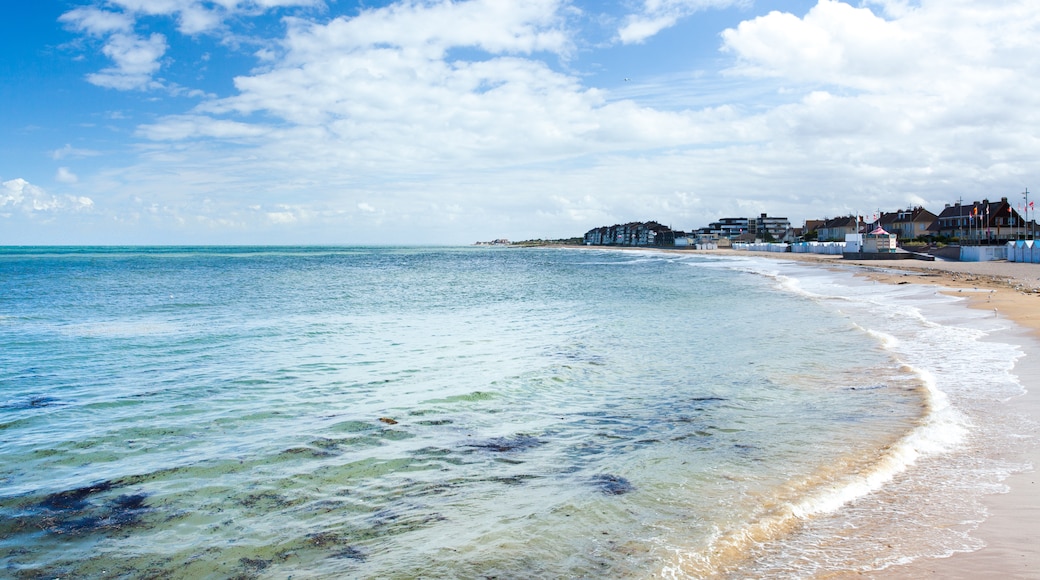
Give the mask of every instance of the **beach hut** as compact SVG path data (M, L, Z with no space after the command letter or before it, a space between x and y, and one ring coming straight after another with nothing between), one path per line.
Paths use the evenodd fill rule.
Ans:
M1014 242L1014 246L1015 262L1029 262L1029 256L1027 256L1026 251L1025 240L1018 240Z
M896 251L896 235L890 233L879 226L872 231L864 236L863 247L863 252L868 253L892 253Z
M1033 263L1036 264L1040 263L1040 245L1034 240L1024 240L1023 258L1023 262Z

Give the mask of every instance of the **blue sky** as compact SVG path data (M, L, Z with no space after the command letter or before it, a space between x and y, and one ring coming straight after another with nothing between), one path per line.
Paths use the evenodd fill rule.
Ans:
M1017 204L1040 172L1040 12L1027 0L869 0L865 1L637 0L602 2L571 0L368 1L314 0L58 0L4 3L7 29L0 42L0 244L465 244L480 240L570 237L602 225L652 219L689 230L723 217L780 215L793 222L922 205L938 213L946 203L1007 197Z

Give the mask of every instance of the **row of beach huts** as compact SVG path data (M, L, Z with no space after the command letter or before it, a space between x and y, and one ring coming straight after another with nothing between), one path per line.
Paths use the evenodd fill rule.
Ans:
M888 252L869 251L868 247L859 247L857 241L850 240L846 242L807 242L785 243L733 243L732 248L738 250L768 252L810 253L828 255L841 255L851 258L877 258ZM979 262L983 261L1004 260L1012 262L1040 264L1040 240L1015 240L1002 245L986 246L960 246L959 261ZM928 259L920 254L904 256L908 258ZM900 257L909 252L894 252L891 258Z

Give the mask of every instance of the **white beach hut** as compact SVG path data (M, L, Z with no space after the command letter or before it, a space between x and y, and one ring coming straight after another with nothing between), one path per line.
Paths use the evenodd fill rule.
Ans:
M868 253L891 253L896 251L896 235L890 233L879 226L866 235L863 244L863 252Z

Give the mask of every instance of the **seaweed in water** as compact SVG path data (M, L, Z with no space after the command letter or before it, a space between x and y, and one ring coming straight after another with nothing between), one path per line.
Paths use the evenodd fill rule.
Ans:
M367 557L364 552L353 546L349 546L330 555L330 557L344 559L348 559L363 562L367 559Z
M347 540L339 534L332 532L321 532L308 536L308 542L318 548L340 548L330 554L329 557L355 560L361 562L366 561L367 555L357 547L347 545Z
M500 452L523 451L540 445L544 442L536 437L528 435L521 434L513 437L501 437L493 438L482 442L465 445L468 447L480 449L493 452Z
M112 490L117 487L110 480L93 485L48 495L36 505L36 527L58 535L86 533L105 530L116 530L138 523L141 514L149 509L145 502L147 496L143 494L124 494L100 505L89 500L94 495Z
M9 410L16 411L50 407L59 404L59 400L55 398L44 396L36 396L23 401L11 402L0 405L0 410Z
M629 480L623 477L611 474L601 474L592 477L591 482L597 487L599 491L607 495L621 495L634 491L634 487Z
M88 506L87 498L92 495L110 490L114 487L111 481L105 481L94 485L56 493L47 496L39 503L39 507L49 510L56 511L81 510Z
M239 561L240 565L247 570L253 572L258 572L264 570L270 565L271 561L257 558L255 559L243 557Z

